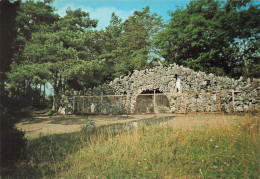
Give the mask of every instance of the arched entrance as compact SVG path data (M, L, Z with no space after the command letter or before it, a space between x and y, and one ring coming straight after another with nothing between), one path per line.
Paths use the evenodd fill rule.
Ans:
M138 95L136 99L135 110L134 114L140 114L159 113L165 113L170 112L170 106L169 101L166 95L164 95L161 91L157 90L155 90L155 95L153 90L147 90Z

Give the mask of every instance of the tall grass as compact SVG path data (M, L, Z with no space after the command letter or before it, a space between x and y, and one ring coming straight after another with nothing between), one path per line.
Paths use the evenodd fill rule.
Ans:
M179 129L172 127L165 127L157 125L147 126L141 126L136 130L122 129L106 130L98 130L93 134L88 134L83 128L79 133L55 135L42 137L30 141L28 146L27 155L28 160L20 164L14 172L10 173L6 172L6 176L34 178L40 177L45 178L55 177L58 178L187 178L259 178L259 149L258 145L259 129L259 125L258 120L249 116L242 123L236 126L221 125L209 126L203 129L199 128L189 130Z

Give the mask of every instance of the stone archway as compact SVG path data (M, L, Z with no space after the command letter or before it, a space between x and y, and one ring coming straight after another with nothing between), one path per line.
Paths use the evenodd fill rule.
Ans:
M170 112L170 104L168 99L166 95L164 95L161 91L157 90L155 90L155 108L154 105L154 91L152 90L144 90L146 91L142 91L142 93L136 97L136 99L134 111L135 114L140 114L159 113L163 113Z

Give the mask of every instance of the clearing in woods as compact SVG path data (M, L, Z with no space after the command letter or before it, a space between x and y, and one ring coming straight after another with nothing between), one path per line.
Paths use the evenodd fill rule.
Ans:
M69 133L78 131L85 126L87 121L95 121L96 127L105 126L116 124L120 124L130 122L151 122L158 123L163 126L167 126L177 128L192 129L197 128L201 128L214 125L221 125L219 126L228 125L234 125L238 124L242 122L246 119L245 115L235 115L213 114L187 114L189 115L181 114L157 114L135 115L99 115L87 116L65 115L47 116L42 113L44 112L35 112L34 117L29 119L25 119L21 122L16 124L16 128L17 128L25 132L25 136L29 139L47 135L65 133ZM255 114L254 118L258 118L260 116Z

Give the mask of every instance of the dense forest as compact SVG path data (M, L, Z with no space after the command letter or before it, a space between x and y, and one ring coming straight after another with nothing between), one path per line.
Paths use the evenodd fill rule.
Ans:
M20 149L24 147L23 134L11 128L15 122L32 110L51 107L53 111L57 111L59 96L69 89L78 90L91 87L108 82L116 77L130 73L134 70L139 70L150 68L153 60L163 59L165 65L176 63L197 70L235 78L242 76L246 78L260 78L260 72L260 47L260 9L256 2L248 0L238 1L229 0L224 2L216 0L193 0L184 8L179 8L175 11L170 12L171 19L167 22L163 22L162 17L150 12L150 7L145 7L140 11L136 11L124 21L114 13L111 16L110 25L101 30L97 29L98 20L92 19L90 14L79 9L73 10L68 8L64 17L57 14L51 0L38 1L2 0L0 4L1 65L0 63L1 99L0 107L1 115L1 146L5 146L0 154L11 160L19 155ZM53 91L53 95L49 100L45 94L46 84L51 84Z

